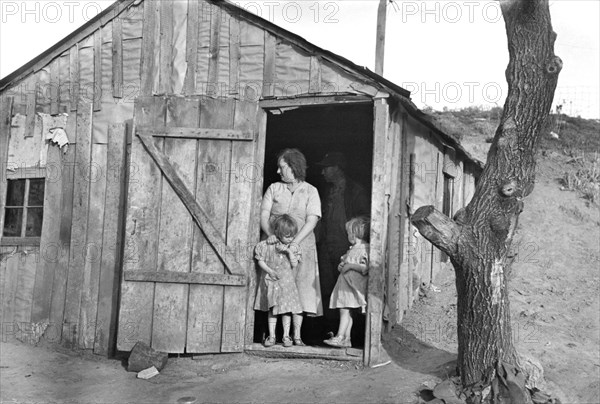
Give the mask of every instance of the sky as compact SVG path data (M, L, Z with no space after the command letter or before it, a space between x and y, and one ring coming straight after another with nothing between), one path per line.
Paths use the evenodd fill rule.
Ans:
M505 27L497 1L426 1L396 0L388 5L384 70L383 76L410 91L412 100L421 108L452 109L474 106L489 108L503 105L506 94L505 68L508 62ZM374 70L375 46L378 0L307 0L287 1L263 0L256 1L234 0L239 6L305 38L316 45L345 57L357 64ZM588 118L600 118L600 0L549 0L553 27L558 36L554 51L564 62L555 97L555 104L563 104L563 112ZM4 77L50 47L111 4L113 0L73 1L30 0L24 1L0 0L0 77Z

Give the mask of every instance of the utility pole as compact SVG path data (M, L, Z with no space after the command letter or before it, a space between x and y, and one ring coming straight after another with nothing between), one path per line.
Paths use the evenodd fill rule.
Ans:
M386 18L387 4L388 0L381 0L378 7L377 22L376 42L375 69L375 73L383 76L384 56L385 40Z

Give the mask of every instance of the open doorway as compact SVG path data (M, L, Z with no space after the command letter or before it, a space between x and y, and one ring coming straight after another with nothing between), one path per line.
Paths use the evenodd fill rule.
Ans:
M308 106L303 106L292 109L287 108L282 110L272 109L268 111L265 151L264 182L263 194L271 184L280 180L277 170L276 155L284 148L297 148L305 155L308 167L306 181L317 188L323 205L324 205L329 185L321 174L322 168L316 164L329 152L340 152L345 155L347 162L345 175L362 186L369 197L370 204L373 148L373 103L360 104L339 104ZM305 318L302 330L302 338L311 345L322 343L325 332L325 318ZM364 341L364 317L357 308L353 314L354 322L352 329L353 346L362 348ZM266 312L255 311L254 343L261 343L267 330ZM278 325L278 342L281 337L281 325L279 320ZM338 329L337 324L329 329Z

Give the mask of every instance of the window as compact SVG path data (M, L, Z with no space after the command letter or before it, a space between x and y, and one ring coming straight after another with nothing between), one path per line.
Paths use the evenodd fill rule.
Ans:
M8 179L5 209L4 214L4 223L2 237L21 238L36 238L41 236L43 215L43 208L45 181L44 178L26 178L22 179Z
M454 178L444 172L443 177L444 181L443 194L443 199L442 212L450 218L452 213L453 208L452 204L454 195ZM440 256L441 258L441 262L448 262L449 258L445 253L441 252Z

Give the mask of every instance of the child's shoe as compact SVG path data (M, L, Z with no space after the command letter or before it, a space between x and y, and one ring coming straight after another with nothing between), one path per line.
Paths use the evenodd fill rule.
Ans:
M331 338L323 341L325 342L324 343L331 346L340 348L345 347L343 344L345 340L341 337L335 336Z
M266 338L263 344L265 348L266 347L270 347L274 345L275 345L276 342L275 337L271 336L270 336Z
M288 336L284 336L283 339L283 346L286 347L291 347L293 344L292 339Z

